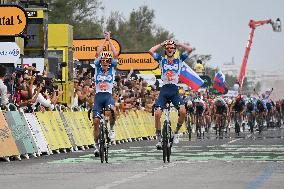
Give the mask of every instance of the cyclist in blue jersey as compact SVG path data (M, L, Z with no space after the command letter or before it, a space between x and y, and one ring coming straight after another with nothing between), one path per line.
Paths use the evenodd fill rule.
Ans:
M118 60L118 53L115 48L110 39L110 32L105 32L104 34L105 38L102 43L98 48L96 53L95 66L95 76L96 92L93 109L94 129L95 150L94 153L97 158L99 155L99 127L101 115L102 108L107 108L111 110L112 114L110 117L110 138L113 139L115 138L114 126L115 122L115 118L114 114L115 108L114 100L112 96L112 92L115 75L115 68L117 64ZM114 55L107 51L102 51L106 42L108 42Z
M192 51L192 48L188 45L177 43L171 40L167 40L160 44L154 46L148 51L153 57L159 63L161 71L161 78L163 82L163 86L161 87L159 96L155 104L156 107L155 112L155 123L157 139L158 139L157 148L160 149L161 147L161 123L160 119L161 119L162 110L165 106L169 100L179 111L179 117L177 125L174 136L174 143L179 143L178 132L182 125L185 119L186 111L182 98L180 97L177 84L178 84L179 78L180 73L183 62L189 55ZM175 56L177 46L186 49L178 58L173 57ZM159 48L164 48L164 50L166 57L161 56L160 54L156 52Z

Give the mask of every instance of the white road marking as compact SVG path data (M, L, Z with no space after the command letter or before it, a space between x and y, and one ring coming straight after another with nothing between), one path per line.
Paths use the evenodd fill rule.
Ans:
M120 179L122 180L115 181L111 183L101 186L96 187L95 189L107 189L118 186L119 185L127 183L141 178L149 175L161 170L173 167L176 165L176 162L174 162L155 168L146 170L145 172L130 176L126 178Z

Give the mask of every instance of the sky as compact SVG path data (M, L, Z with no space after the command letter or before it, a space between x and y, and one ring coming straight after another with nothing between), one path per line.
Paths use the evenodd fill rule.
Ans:
M242 61L249 36L251 30L248 25L249 20L265 20L270 19L274 20L279 17L284 25L284 0L197 0L106 0L101 0L105 9L103 13L106 17L113 11L120 11L126 19L134 8L136 11L141 5L146 5L155 12L155 16L154 23L174 34L176 39L181 42L188 42L196 49L196 54L211 54L212 58L207 64L212 67L217 66L221 68L224 63L232 61L232 57L234 57L235 64L240 65ZM256 28L252 46L249 57L247 66L258 71L268 71L284 69L284 29L282 25L282 33L273 32L271 25L267 24Z

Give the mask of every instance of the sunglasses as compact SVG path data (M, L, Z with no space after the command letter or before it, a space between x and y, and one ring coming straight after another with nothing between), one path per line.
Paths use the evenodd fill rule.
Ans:
M101 59L101 62L104 63L110 63L111 61L111 59Z

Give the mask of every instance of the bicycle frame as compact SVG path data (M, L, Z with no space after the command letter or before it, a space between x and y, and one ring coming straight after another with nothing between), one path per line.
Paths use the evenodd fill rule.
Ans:
M108 163L108 150L109 146L108 145L109 141L108 136L108 130L106 125L105 116L105 111L107 110L103 109L102 112L100 122L100 154L101 162L102 164L105 160L105 162Z
M162 146L163 152L163 158L164 164L166 161L170 162L171 149L172 143L171 130L170 114L170 104L167 103L166 106L167 107L163 109L163 111L165 115L165 120L164 122L162 135L163 137L163 142Z

